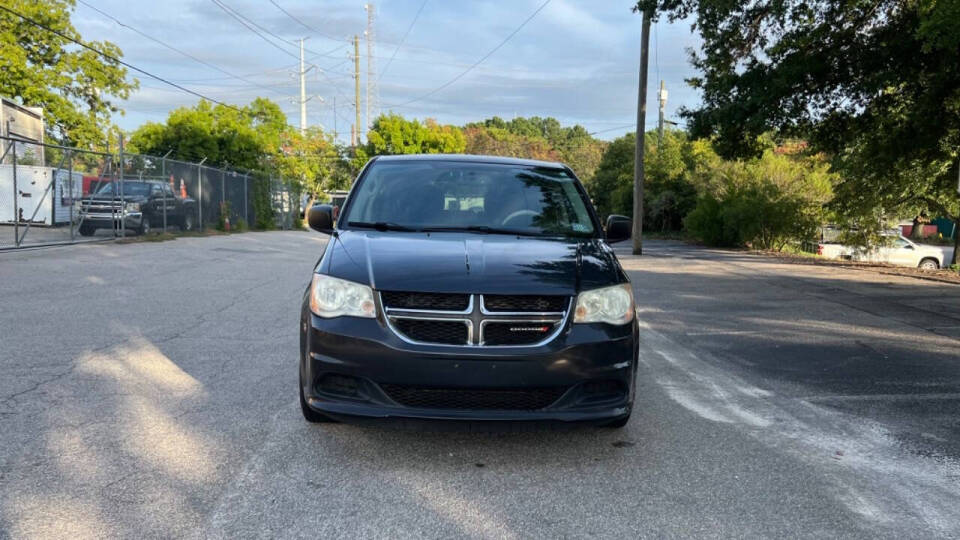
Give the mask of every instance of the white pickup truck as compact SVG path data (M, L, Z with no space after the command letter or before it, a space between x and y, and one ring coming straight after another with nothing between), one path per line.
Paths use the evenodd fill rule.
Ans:
M944 248L933 246L917 244L902 236L896 236L889 245L879 246L870 248L856 247L832 243L819 243L817 254L827 258L871 262L878 262L901 266L906 266L928 270L934 270L942 267L950 262L953 248L948 247Z

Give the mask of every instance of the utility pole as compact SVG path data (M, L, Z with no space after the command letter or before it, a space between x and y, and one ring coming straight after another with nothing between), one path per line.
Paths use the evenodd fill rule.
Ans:
M299 102L300 110L300 131L302 136L305 135L307 124L307 112L306 105L307 101L306 94L306 72L304 68L304 38L299 39L299 50L300 54L299 59L299 70L300 96Z
M952 257L950 263L951 266L960 263L960 216L954 219L953 236L954 243ZM959 196L960 194L960 153L958 153L958 181L957 190Z
M371 111L376 117L377 97L376 79L374 53L374 28L375 8L373 3L367 3L364 7L367 12L367 28L364 34L365 35L367 50L367 70L366 91L365 118L366 122L364 132L368 131L372 125Z
M338 136L337 123L337 113L336 96L333 97L334 125L334 142L336 145Z
M652 8L643 12L641 39L641 60L639 70L639 87L638 94L634 181L632 226L633 255L642 255L643 208L644 188L644 150L647 80L649 53L649 39L651 19L653 15Z
M119 136L119 184L120 206L120 221L121 237L125 237L125 221L126 205L124 197L124 166L125 162L124 157L124 136L122 131Z
M354 39L354 54L355 72L354 76L355 80L355 112L356 116L355 120L355 124L352 130L352 145L356 147L359 143L360 133L360 70L359 47L359 38L355 34Z
M663 80L660 81L659 100L659 110L658 133L658 151L662 146L664 133L665 115L665 108L667 101L667 91Z

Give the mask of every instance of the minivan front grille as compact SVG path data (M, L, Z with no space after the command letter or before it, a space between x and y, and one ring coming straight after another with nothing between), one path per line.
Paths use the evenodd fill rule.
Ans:
M469 328L467 322L458 320L443 320L400 318L392 322L398 330L409 339L417 342L456 345L465 345L469 343Z
M569 300L568 296L548 295L483 295L484 309L489 312L562 312L566 310Z
M408 292L382 291L381 296L384 307L397 309L451 311L465 311L469 306L470 294L428 293Z
M557 336L565 324L569 311L570 297L562 296L453 294L380 291L380 300L388 325L401 339L416 344L426 344L462 346L537 346L548 342Z
M433 388L391 384L381 384L380 386L391 399L402 405L410 407L438 409L525 410L537 410L546 408L558 400L566 391L567 387L551 387L520 389Z

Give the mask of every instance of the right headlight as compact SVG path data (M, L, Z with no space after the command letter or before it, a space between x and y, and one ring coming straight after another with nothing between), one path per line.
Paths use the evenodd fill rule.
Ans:
M322 274L314 273L310 289L310 307L312 312L320 317L329 318L344 316L371 318L376 317L376 312L372 289L368 286Z
M633 320L635 308L632 289L629 283L617 285L583 292L578 294L574 316L574 323L585 323L602 322L617 325L623 325Z

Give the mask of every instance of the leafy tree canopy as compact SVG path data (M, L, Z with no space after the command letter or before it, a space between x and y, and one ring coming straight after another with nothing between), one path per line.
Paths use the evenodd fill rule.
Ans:
M504 128L474 126L463 129L466 140L466 153L482 155L492 155L514 157L552 161L557 161L561 159L558 151L544 138L536 135L528 136L513 133Z
M48 138L65 145L102 148L112 113L122 112L113 99L125 100L139 85L135 79L127 80L127 70L117 63L5 11L0 11L0 95L21 100L24 105L43 108ZM3 3L11 9L78 41L83 40L70 21L74 0L7 0ZM113 43L92 41L87 44L118 59L123 52Z
M422 123L415 119L408 120L397 114L385 114L376 119L368 134L368 142L365 149L367 155L434 153L463 153L465 146L465 140L461 129L454 126L440 125L430 118Z
M702 91L703 105L685 112L694 137L715 137L716 149L724 156L759 155L758 136L771 129L781 135L807 138L813 151L826 151L833 159L834 169L842 175L836 198L839 209L871 216L879 209L895 211L924 206L960 221L960 202L955 194L957 153L960 146L960 4L955 0L859 0L843 2L824 0L758 0L731 2L724 0L642 0L636 7L674 20L692 16L704 42L701 51L692 53L691 61L702 75L689 81Z
M285 115L277 104L265 98L258 98L245 107L234 108L202 101L192 108L179 108L170 113L165 123L147 123L136 130L130 138L130 151L161 156L170 151L170 158L195 162L207 158L207 164L212 166L273 171L284 178L302 181L304 188L315 194L327 187L323 185L339 157L330 137L318 128L310 128L304 135L287 124Z
M550 117L518 117L508 121L496 116L479 122L465 125L466 130L471 130L478 143L491 138L505 142L508 137L505 133L513 136L512 144L500 145L484 145L493 148L495 155L523 156L564 162L582 179L593 178L607 143L592 137L583 126L577 125L565 128L557 119ZM523 153L525 147L539 151L544 157ZM489 132L490 137L481 136L485 129ZM481 151L474 151L468 148L469 153L489 153Z

